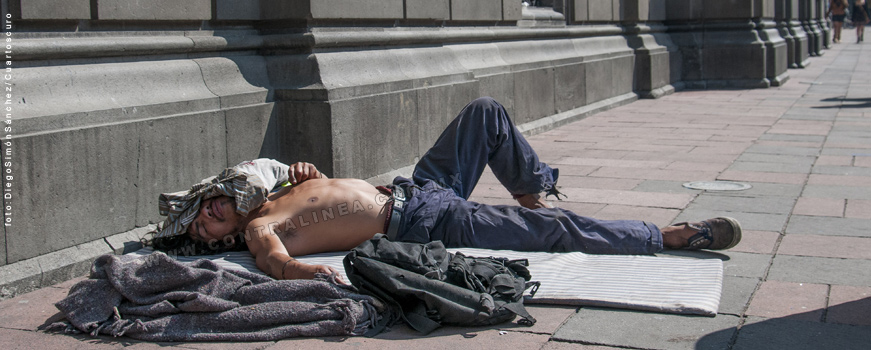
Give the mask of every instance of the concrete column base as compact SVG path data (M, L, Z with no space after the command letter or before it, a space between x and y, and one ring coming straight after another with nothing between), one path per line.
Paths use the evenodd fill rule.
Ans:
M788 60L788 48L787 41L781 36L773 21L763 21L758 24L759 37L765 42L766 60L766 77L770 82L771 86L780 86L788 80L789 76L787 71L789 67Z
M789 68L800 68L796 61L797 59L795 50L796 44L796 37L792 36L787 27L789 25L787 21L777 22L777 29L780 35L784 40L787 46L786 52L787 60L787 64Z
M635 76L635 92L642 98L658 98L674 92L672 68L673 57L679 56L679 49L665 32L665 26L651 27L643 26L637 28L638 34L628 37L629 43L635 50L636 59Z
M766 44L760 36L755 24L751 22L741 23L730 22L712 24L672 26L671 40L680 47L682 74L679 80L686 84L687 88L695 89L712 88L769 88L771 84L767 71L769 57L766 51ZM773 56L774 60L785 60L785 44L780 37L777 48L782 47L781 57Z
M823 54L823 33L819 29L819 27L816 23L816 21L810 20L802 20L802 27L807 34L808 38L808 52L810 56L819 56Z
M810 58L809 39L807 34L799 21L790 21L788 26L786 28L794 39L794 44L795 66L790 68L802 68L807 67L810 63L809 56Z

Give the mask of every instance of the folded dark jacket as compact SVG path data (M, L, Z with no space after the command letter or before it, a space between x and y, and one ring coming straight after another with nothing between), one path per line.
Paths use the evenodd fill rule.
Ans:
M350 287L336 284L332 277L313 280L275 280L269 277L241 270L227 270L204 258L191 263L181 263L159 252L144 257L105 255L95 259L89 278L74 285L66 298L54 305L66 316L66 321L53 324L48 330L82 331L92 335L105 334L152 341L262 341L304 336L359 335L376 322L378 316L374 299L357 293Z

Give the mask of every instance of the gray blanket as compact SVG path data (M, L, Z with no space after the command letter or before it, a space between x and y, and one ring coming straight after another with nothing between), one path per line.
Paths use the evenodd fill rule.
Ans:
M238 270L226 270L208 260L200 260L190 263L182 263L158 252L144 257L103 255L94 262L89 279L80 282L72 287L68 296L54 305L66 316L66 321L54 324L48 329L86 332L92 335L105 334L152 341L263 341L302 336L359 335L376 322L377 313L374 300L335 283L334 276L323 276L315 280L275 280L269 277Z

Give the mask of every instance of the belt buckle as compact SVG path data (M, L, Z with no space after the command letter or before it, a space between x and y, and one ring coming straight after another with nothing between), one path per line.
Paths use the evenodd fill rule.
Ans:
M406 200L404 189L396 185L393 189L393 197L396 201L405 202Z
M403 213L403 207L406 199L404 189L398 186L394 186L392 189L392 193L393 205L391 217L386 234L389 240L395 240L399 230L399 227Z

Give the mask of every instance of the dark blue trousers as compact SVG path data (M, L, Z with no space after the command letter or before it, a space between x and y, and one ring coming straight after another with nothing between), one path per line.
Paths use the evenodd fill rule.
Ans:
M502 106L491 98L479 98L465 107L416 166L412 179L397 177L393 185L404 187L409 195L397 236L391 238L402 241L425 242L440 240L448 247L466 247L528 251L562 252L577 251L594 254L652 254L662 250L662 235L657 226L640 221L614 220L601 220L580 216L567 210L556 208L529 209L518 206L486 205L467 200L488 164L499 181L512 194L540 193L554 188L559 173L540 160L532 148L518 131Z

